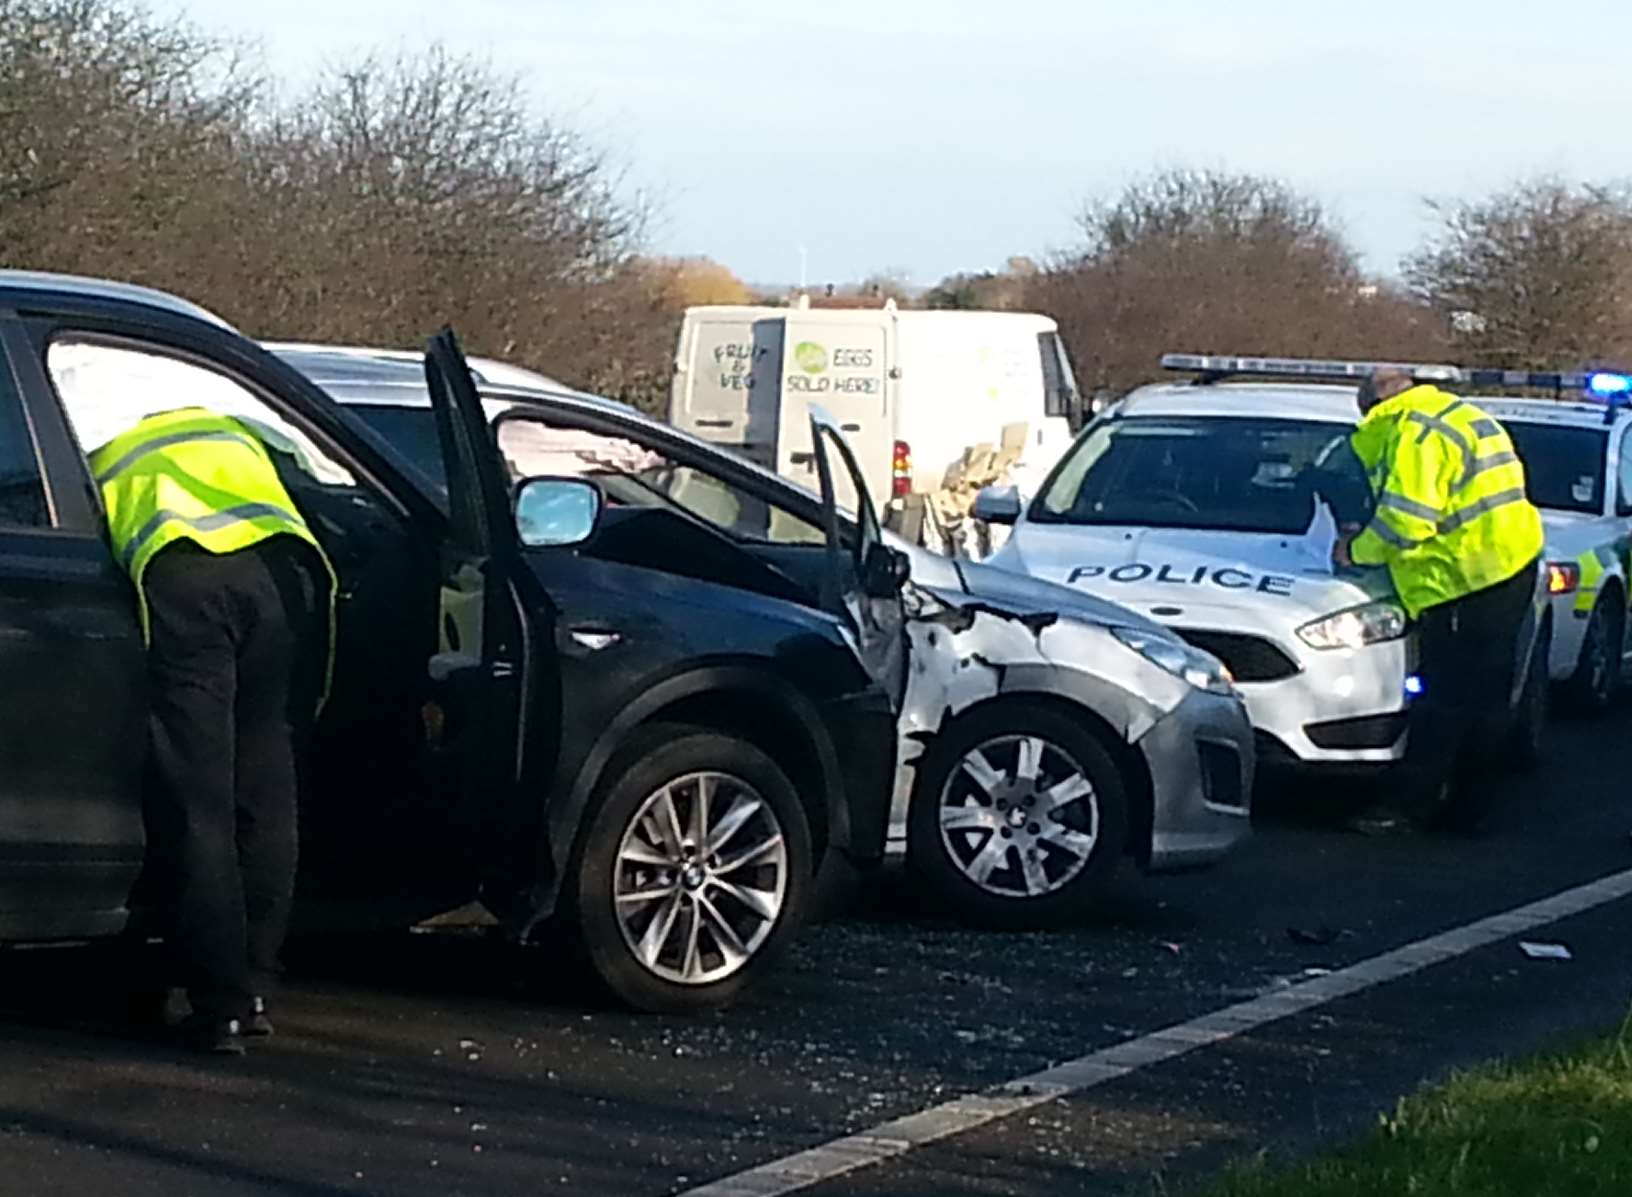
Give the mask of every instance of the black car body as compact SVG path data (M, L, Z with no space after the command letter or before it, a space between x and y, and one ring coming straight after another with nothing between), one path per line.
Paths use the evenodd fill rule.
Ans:
M896 748L889 645L868 668L845 597L855 595L859 570L833 544L806 545L795 564L825 579L823 604L789 581L784 562L762 560L680 518L600 506L580 533L624 546L610 561L522 544L506 480L452 333L434 338L424 366L437 406L451 500L444 508L308 379L210 315L164 294L88 280L0 272L0 897L0 940L26 941L109 936L141 922L144 652L130 585L111 555L86 454L113 429L167 406L211 405L265 430L288 485L340 576L333 688L318 728L302 799L302 910L325 921L407 923L479 898L519 937L556 912L570 916L589 962L620 999L645 1007L690 1007L727 1001L797 925L812 871L829 848L874 860L882 851ZM731 881L714 872L750 832L770 847ZM529 492L549 499L582 482L541 480ZM746 935L736 901L755 907L762 924ZM871 602L887 629L889 597ZM651 907L647 922L618 916Z

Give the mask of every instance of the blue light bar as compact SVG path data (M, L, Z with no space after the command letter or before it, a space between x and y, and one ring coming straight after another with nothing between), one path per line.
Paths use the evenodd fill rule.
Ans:
M1586 389L1593 394L1604 397L1615 396L1624 396L1632 391L1632 376L1608 372L1596 372L1589 376Z
M1403 371L1419 382L1459 382L1462 373L1456 366L1446 364L1312 359L1170 353L1162 356L1160 363L1163 369L1199 374L1206 380L1246 375L1340 382L1358 382L1379 370L1388 369Z

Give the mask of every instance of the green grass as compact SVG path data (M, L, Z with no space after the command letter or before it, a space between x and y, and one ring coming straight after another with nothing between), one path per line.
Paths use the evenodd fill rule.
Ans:
M1514 1063L1486 1066L1401 1101L1395 1115L1380 1117L1378 1126L1358 1144L1296 1165L1275 1165L1261 1158L1233 1168L1202 1191L1209 1197L1284 1197L1425 1194L1533 1197L1546 1194L1632 1196L1632 1021L1616 1034L1575 1050Z

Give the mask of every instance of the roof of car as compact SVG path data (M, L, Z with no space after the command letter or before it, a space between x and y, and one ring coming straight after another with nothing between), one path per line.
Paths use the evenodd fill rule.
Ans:
M1144 386L1130 393L1112 409L1117 418L1140 416L1201 416L1292 419L1352 424L1358 420L1354 386L1300 383L1226 382L1222 383L1160 383Z
M282 357L297 355L317 368L337 377L355 370L379 372L398 366L417 374L423 369L423 350L391 349L367 346L298 342L264 341L262 347ZM570 387L555 378L530 369L488 357L467 356L467 365L478 382L543 389L555 392L572 391Z
M141 304L203 321L230 330L232 326L219 316L191 302L163 291L129 283L64 274L5 269L0 271L0 291L23 292L44 296L51 295Z
M1600 403L1506 396L1481 397L1476 395L1471 397L1475 404L1500 420L1574 427L1603 429L1607 427L1606 407ZM1614 419L1624 418L1630 414L1624 407L1614 411Z

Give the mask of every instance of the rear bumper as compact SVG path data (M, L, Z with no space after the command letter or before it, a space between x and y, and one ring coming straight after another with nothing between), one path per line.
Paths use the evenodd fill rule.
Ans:
M1239 700L1197 690L1190 693L1137 743L1151 778L1152 826L1147 868L1154 873L1203 866L1224 856L1249 834L1256 755L1252 727Z

